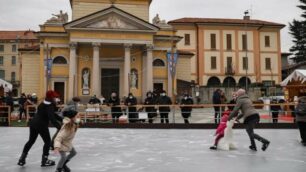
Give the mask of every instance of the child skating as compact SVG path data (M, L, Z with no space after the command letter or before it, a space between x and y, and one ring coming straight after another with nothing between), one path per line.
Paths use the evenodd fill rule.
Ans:
M214 145L209 148L212 150L217 150L219 141L224 137L224 133L226 128L227 128L227 124L228 118L230 114L233 109L233 107L232 106L228 106L228 110L223 112L220 124L219 124L215 134L215 137L216 135Z
M62 157L61 158L58 163L57 166L56 172L68 172L72 171L68 168L67 164L77 153L72 144L72 142L75 136L80 120L77 116L78 112L77 112L73 110L68 110L70 111L64 111L63 114L64 118L63 121L63 125L56 138L55 137L54 146L54 154L58 154ZM69 153L68 155L66 154Z

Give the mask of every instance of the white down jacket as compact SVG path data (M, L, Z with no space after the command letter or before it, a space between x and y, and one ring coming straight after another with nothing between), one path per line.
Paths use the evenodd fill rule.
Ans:
M60 151L69 152L71 151L72 147L73 147L72 142L75 136L76 132L76 130L75 129L71 130L69 130L65 129L65 124L66 126L69 122L70 124L71 119L65 117L63 120L63 125L61 129L56 137L54 141L54 148L59 148ZM76 125L74 124L75 125L74 127L76 128Z

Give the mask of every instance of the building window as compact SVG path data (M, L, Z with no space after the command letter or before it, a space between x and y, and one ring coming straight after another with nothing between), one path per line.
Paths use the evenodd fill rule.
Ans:
M11 72L11 81L16 81L16 73L15 72Z
M0 56L0 65L3 65L4 63L4 57L2 56Z
M232 50L232 35L231 34L227 34L226 36L227 46L227 50Z
M215 56L212 56L211 59L211 69L216 69L217 67L217 60Z
M212 34L210 35L211 39L211 49L216 49L216 34Z
M0 45L0 52L3 52L4 50L4 45Z
M0 79L6 80L5 79L5 70L0 70Z
M265 36L265 47L270 47L270 36Z
M62 56L58 56L53 59L53 64L67 64L67 60L63 57Z
M227 57L227 66L228 70L230 68L232 68L232 57Z
M244 34L242 36L242 48L243 50L247 50L247 36L248 35Z
M16 44L13 44L12 47L12 52L16 52L17 50L17 48Z
M16 56L12 56L12 57L11 61L12 65L16 65Z
M266 70L271 70L271 58L265 58L265 66Z
M248 70L248 57L243 57L243 70Z
M165 65L164 61L160 59L155 59L153 62L153 66L156 67L164 67Z
M185 45L190 45L190 34L185 34Z

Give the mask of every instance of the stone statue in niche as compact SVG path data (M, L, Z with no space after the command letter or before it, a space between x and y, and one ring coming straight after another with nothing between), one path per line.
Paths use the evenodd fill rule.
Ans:
M131 82L130 81L131 84L130 85L132 89L137 89L138 87L138 74L136 69L132 69L134 70L131 70L130 78Z
M84 69L82 73L83 81L83 89L89 89L89 78L90 72L89 74L89 69L85 68L87 69Z

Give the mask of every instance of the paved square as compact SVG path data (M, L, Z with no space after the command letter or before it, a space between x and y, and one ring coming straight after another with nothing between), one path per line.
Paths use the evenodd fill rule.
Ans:
M299 142L299 132L296 130L255 130L261 135L271 140L271 144L267 152L259 151L255 153L248 150L249 142L248 138L244 130L234 130L235 134L234 139L239 149L232 151L213 151L209 150L209 146L213 143L213 136L214 130L145 130L115 129L79 129L79 130L74 142L78 154L69 165L74 172L181 172L217 172L221 171L232 172L292 172L304 172L306 168L306 147L301 146ZM0 128L1 137L0 144L0 172L54 172L56 167L46 168L40 168L40 159L42 151L42 140L39 138L30 152L25 167L20 167L16 165L19 156L21 152L22 148L28 137L28 128ZM51 153L50 159L59 159Z

